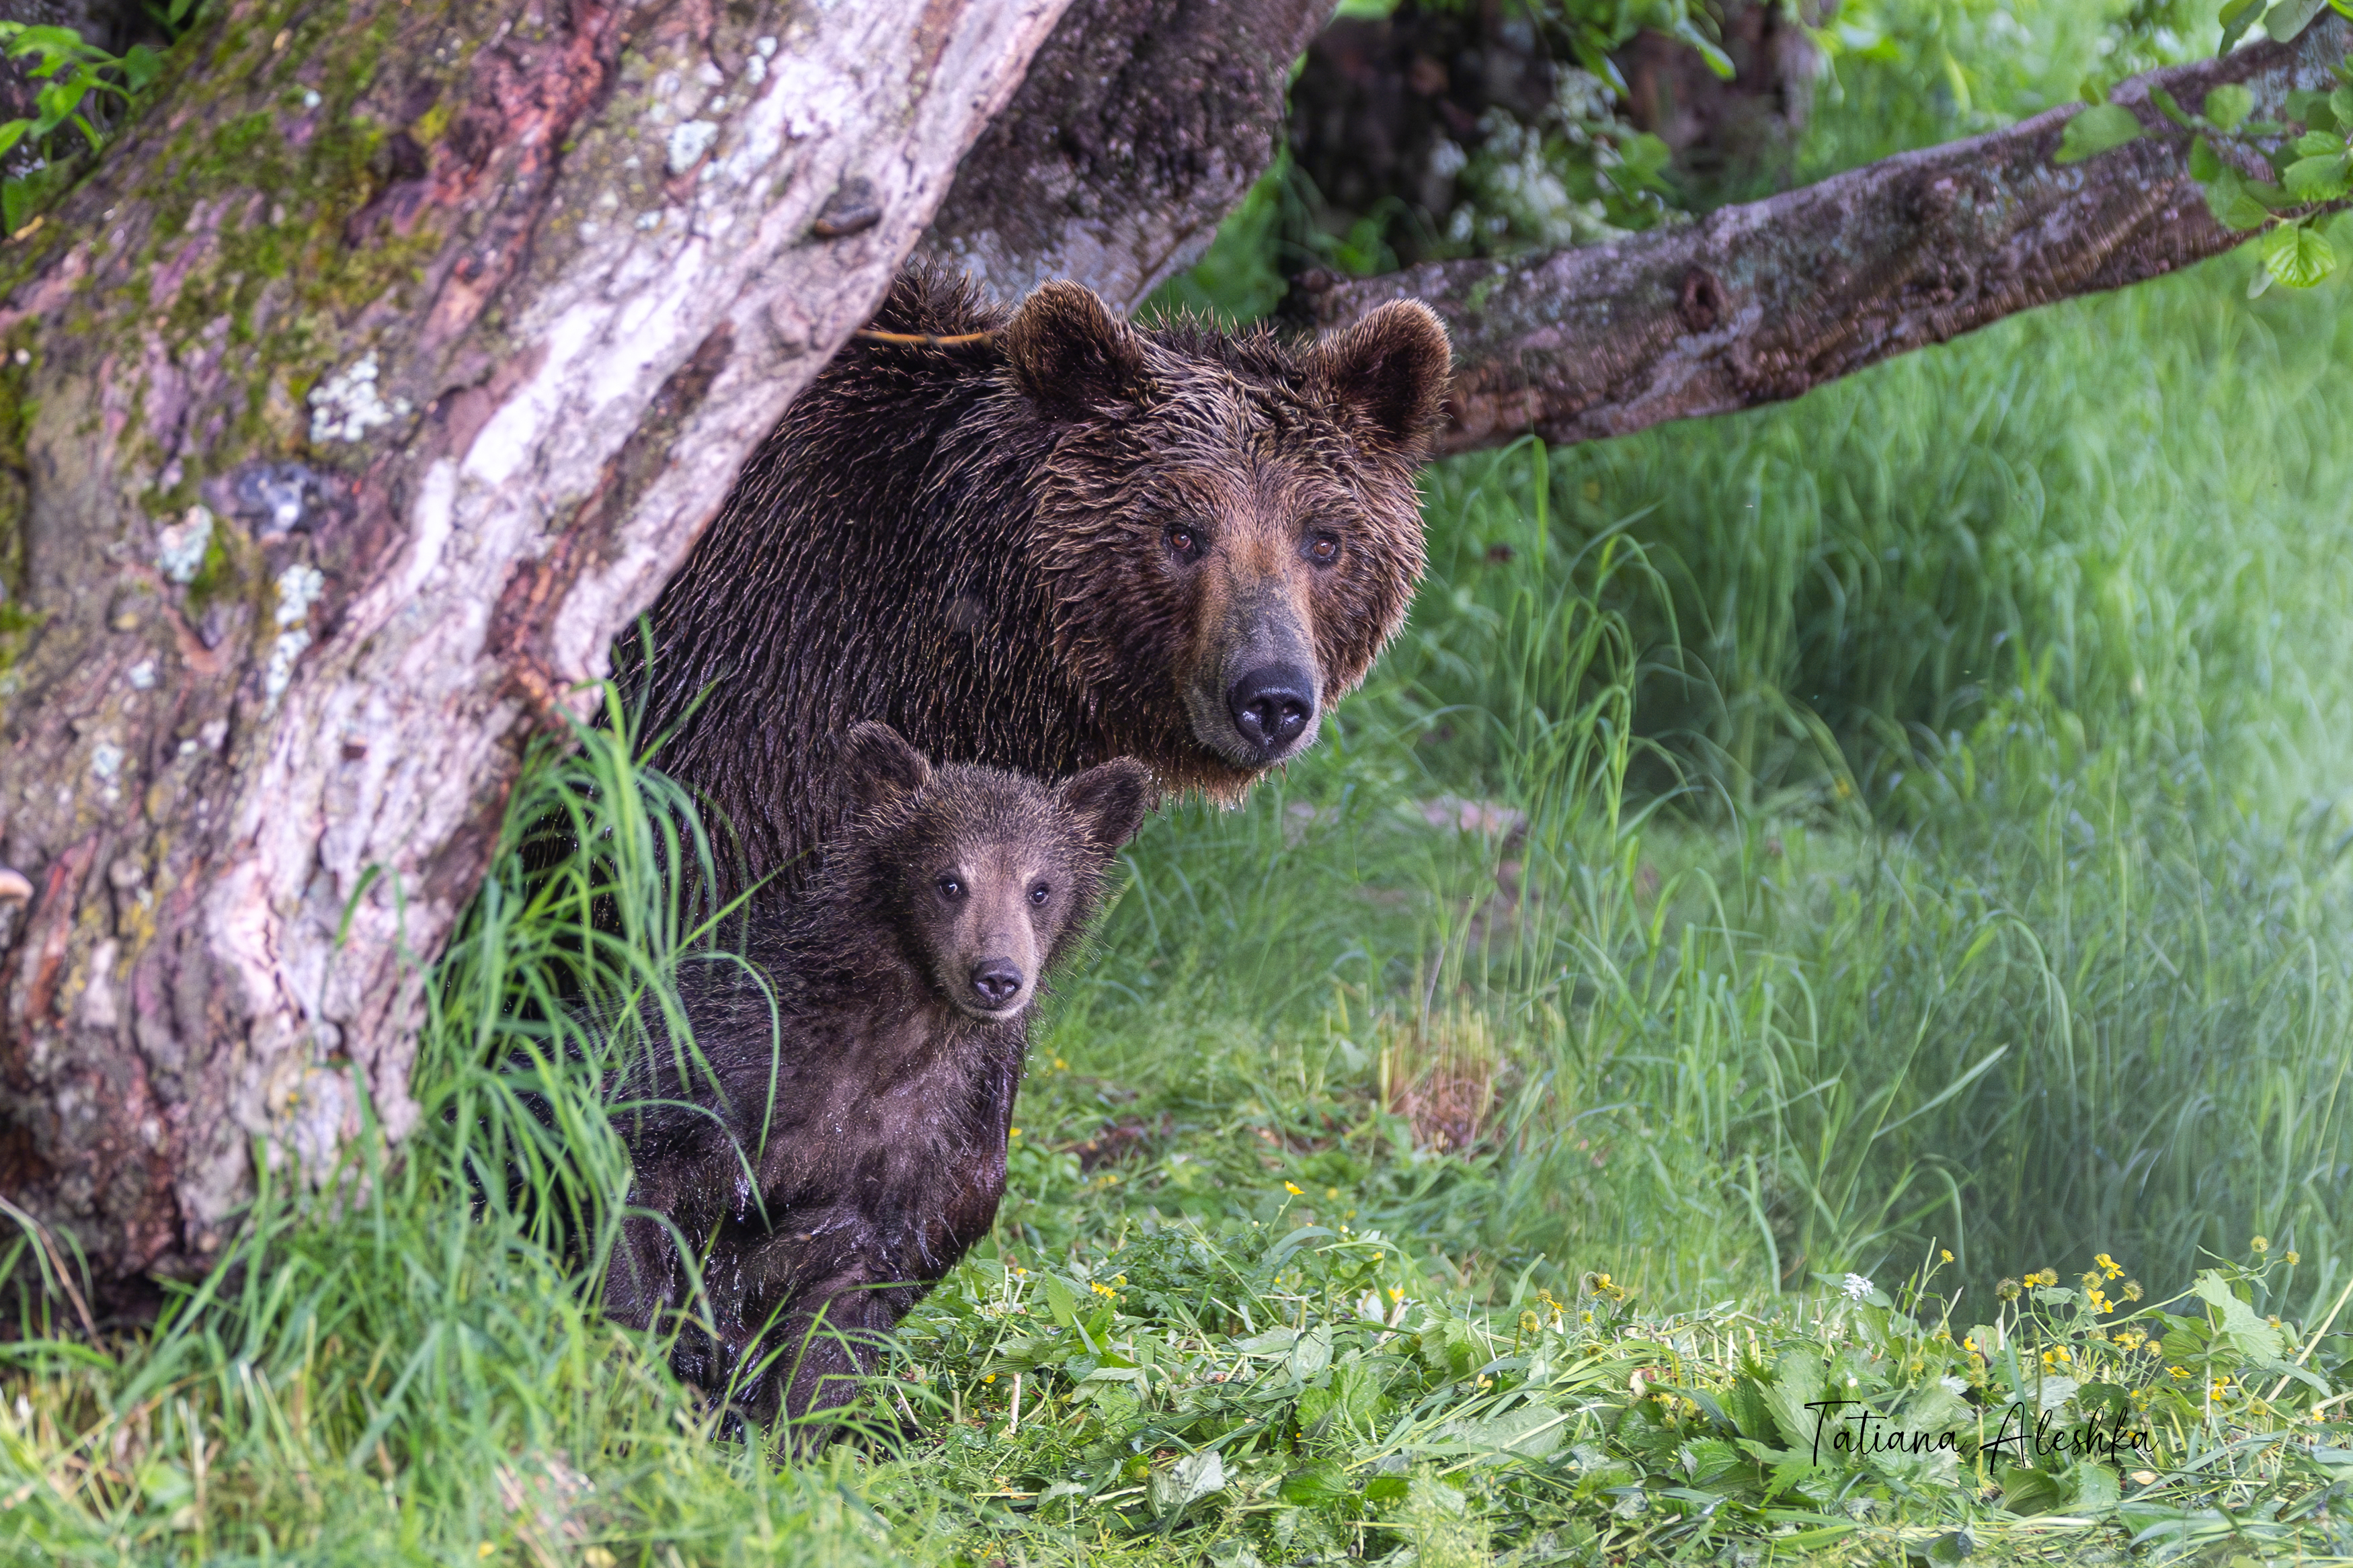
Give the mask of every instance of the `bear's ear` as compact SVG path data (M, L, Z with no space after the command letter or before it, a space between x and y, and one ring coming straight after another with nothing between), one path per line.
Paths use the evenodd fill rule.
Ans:
M867 721L850 729L842 746L841 765L859 810L871 810L899 796L923 788L932 777L928 761L888 724Z
M1082 821L1096 849L1108 858L1136 834L1155 794L1152 774L1143 763L1128 757L1108 761L1069 780L1059 791L1059 801Z
M1057 280L1040 285L1025 300L1002 332L1000 341L1019 390L1044 411L1056 417L1075 418L1139 400L1146 383L1144 342L1133 329L1116 318L1091 289L1073 281Z
M1434 311L1418 300L1398 300L1383 305L1355 324L1322 341L1313 349L1309 363L1313 377L1330 396L1350 408L1371 427L1380 444L1410 457L1419 458L1436 422L1451 377L1451 351L1445 328Z

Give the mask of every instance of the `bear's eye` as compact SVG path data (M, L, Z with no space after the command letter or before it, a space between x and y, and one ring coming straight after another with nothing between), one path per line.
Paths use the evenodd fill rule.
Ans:
M960 879L953 873L942 874L936 879L935 886L943 898L952 901L963 897L965 889Z
M1198 530L1184 525L1174 525L1167 530L1166 537L1170 550L1181 561L1189 563L1198 559L1202 552L1202 539Z
M1041 882L1030 889L1029 898L1032 904L1041 906L1047 903L1050 896L1050 889L1048 884Z
M1341 544L1337 535L1327 532L1319 532L1310 536L1306 543L1304 553L1311 562L1319 566L1329 566L1336 561L1340 553Z

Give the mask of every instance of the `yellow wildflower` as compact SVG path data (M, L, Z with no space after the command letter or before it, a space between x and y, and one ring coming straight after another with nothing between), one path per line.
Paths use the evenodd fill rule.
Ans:
M2251 1238L2250 1245L2251 1250L2259 1256L2267 1253L2270 1244L2267 1237L2259 1235Z
M2103 1252L2095 1256L2095 1262L2107 1279L2112 1279L2122 1277L2123 1271L2109 1254Z
M1301 1195L1303 1190L1293 1183L1287 1181L1283 1184L1285 1192L1293 1195Z
M1955 1256L1951 1250L1947 1249L1940 1249L1940 1262L1949 1264L1955 1261Z
M2046 1267L2038 1271L2033 1278L2036 1283L2045 1287L2055 1287L2059 1278L2055 1269Z
M2136 1302L2143 1299L2144 1291L2138 1281L2128 1279L2122 1288L2122 1298L2128 1302Z
M2284 1254L2284 1261L2293 1268L2300 1263L2300 1253L2293 1248Z
M2014 1300L2019 1297L2021 1291L2021 1285L2020 1279L2010 1278L2004 1278L1998 1282L1997 1289L1998 1299L2005 1302Z

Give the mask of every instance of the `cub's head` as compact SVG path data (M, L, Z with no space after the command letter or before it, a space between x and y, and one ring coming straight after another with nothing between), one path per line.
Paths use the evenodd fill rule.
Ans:
M1450 378L1450 349L1440 321L1421 303L1398 300L1309 347L1287 347L1264 331L1236 336L1194 322L1140 329L1119 320L1084 286L1052 282L1031 293L1002 328L1001 416L1047 427L1049 451L1030 548L1050 587L1057 659L1081 680L1119 749L1146 760L1167 784L1233 799L1260 773L1313 743L1328 706L1356 685L1402 621L1425 561L1415 479Z
M1125 758L1107 762L1057 786L977 765L933 767L890 726L871 722L855 726L845 740L841 763L857 809L827 858L894 931L904 958L955 1009L979 1020L1017 1018L1034 1000L1038 983L1092 921L1106 872L1120 847L1136 832L1155 793L1145 765Z

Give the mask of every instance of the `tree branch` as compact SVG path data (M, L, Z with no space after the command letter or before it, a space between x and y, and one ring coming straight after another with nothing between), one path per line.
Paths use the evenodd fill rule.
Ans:
M2186 166L2190 136L2158 112L2147 94L2160 85L2193 112L2215 85L2242 82L2254 92L2256 119L2283 119L2289 91L2326 88L2353 41L2353 25L2327 14L2292 45L2267 44L2130 79L2112 96L2140 117L2144 137L2073 167L2052 163L2073 106L2053 110L2001 132L1894 157L1767 200L1721 209L1695 224L1539 258L1433 263L1356 282L1321 275L1303 281L1308 313L1318 327L1342 326L1391 299L1419 298L1440 310L1453 335L1458 374L1441 450L1461 451L1501 444L1526 431L1563 444L1629 433L1658 423L1782 401L1891 356L1950 339L2024 310L2160 276L2234 247L2246 237L2217 224Z

